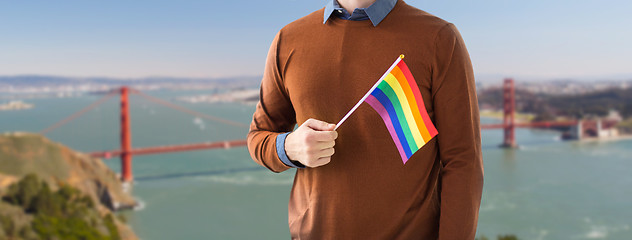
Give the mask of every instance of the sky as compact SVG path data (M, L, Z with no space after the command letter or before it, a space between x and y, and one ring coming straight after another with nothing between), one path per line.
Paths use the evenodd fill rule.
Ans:
M72 0L62 1L0 1L0 76L36 74L75 77L93 77L138 78L155 76L211 78L261 75L269 46L274 36L283 26L324 6L328 0L236 0L174 1L152 0L123 1L119 0L99 1ZM605 79L632 78L632 0L593 1L585 0L542 0L522 1L500 0L408 0L407 3L455 24L465 41L471 56L477 78L514 77L538 79L583 78Z

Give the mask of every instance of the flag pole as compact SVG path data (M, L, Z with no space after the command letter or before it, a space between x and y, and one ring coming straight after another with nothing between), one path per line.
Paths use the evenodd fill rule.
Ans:
M373 86L355 105L336 125L334 129L334 131L355 111L359 106L363 102L364 102L367 97L374 91L381 82L404 57L404 56L405 55L401 54L400 55L390 67L382 76Z

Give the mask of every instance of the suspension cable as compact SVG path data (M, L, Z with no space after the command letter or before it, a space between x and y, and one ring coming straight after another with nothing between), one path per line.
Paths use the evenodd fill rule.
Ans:
M46 133L64 125L70 121L80 116L86 112L94 108L100 104L104 102L113 96L118 92L114 90L110 90L107 94L95 102L88 106L76 112L70 116L62 120L43 130L38 133L43 135L47 134Z

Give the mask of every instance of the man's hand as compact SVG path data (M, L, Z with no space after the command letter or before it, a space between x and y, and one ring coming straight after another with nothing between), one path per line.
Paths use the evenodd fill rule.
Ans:
M335 140L338 136L337 132L333 131L335 124L331 124L321 121L313 119L308 119L297 129L286 137L285 146L286 153L289 159L299 162L308 167L318 167L329 163L334 152Z

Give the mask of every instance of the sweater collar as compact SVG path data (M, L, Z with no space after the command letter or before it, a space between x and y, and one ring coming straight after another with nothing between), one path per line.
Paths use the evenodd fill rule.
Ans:
M376 0L372 5L367 8L363 9L375 27L390 13L390 12L396 4L398 0ZM341 7L337 1L338 0L330 0L325 7L324 12L324 19L323 24L325 24L329 18L330 18L334 11L341 10Z

